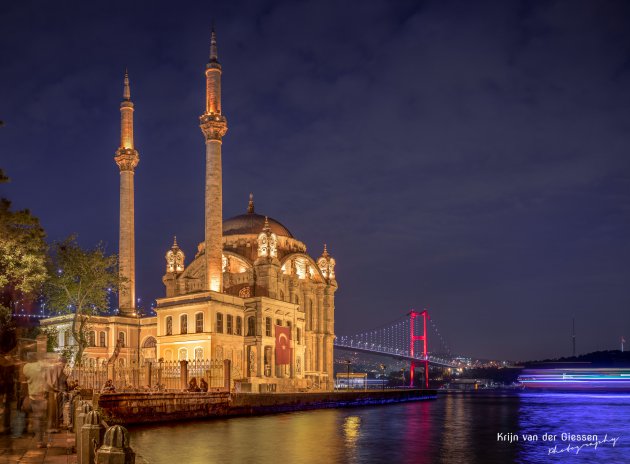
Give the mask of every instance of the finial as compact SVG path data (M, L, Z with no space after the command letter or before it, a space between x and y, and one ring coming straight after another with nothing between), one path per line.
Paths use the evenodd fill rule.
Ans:
M247 213L250 214L254 213L254 208L253 193L250 193L249 196L249 202L248 206Z
M176 236L174 236L174 240L172 248L174 248L178 247L177 240L176 241Z
M130 86L128 72L127 68L125 68L124 83L123 99L127 101L130 101Z
M327 244L324 244L324 249L322 255L324 257L328 257L329 255L327 249Z
M211 35L210 56L210 62L218 62L218 55L217 48L216 35L214 27L214 25L212 25Z
M269 217L265 216L265 220L263 228L263 231L267 232L270 231L270 227L269 225L268 218Z

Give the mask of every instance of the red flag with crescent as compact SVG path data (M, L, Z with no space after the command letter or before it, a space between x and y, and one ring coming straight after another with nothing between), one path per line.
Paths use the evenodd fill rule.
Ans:
M285 327L276 325L275 328L276 344L275 348L276 356L276 365L285 365L291 363L291 348L290 344L291 338L291 332L290 327Z

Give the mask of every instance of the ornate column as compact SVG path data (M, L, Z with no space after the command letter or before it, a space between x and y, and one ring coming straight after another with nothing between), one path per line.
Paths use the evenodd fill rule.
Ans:
M135 307L135 258L134 183L134 171L139 162L139 153L134 149L133 120L134 105L130 98L130 88L128 74L125 71L123 99L120 106L121 118L121 142L114 159L120 170L120 213L119 236L119 274L122 280L119 290L119 315L132 317L136 316Z
M324 353L323 368L329 375L332 380L333 372L333 354L334 332L334 294L337 288L335 272L336 260L328 253L326 244L324 244L324 250L317 262L321 272L325 279L326 283L322 290L321 299L322 319L321 330L325 335L322 341L324 345L323 350Z
M320 333L318 333L316 338L317 342L317 366L316 370L320 372L324 372L324 350L323 341L324 335Z
M313 330L318 333L322 333L324 328L323 314L324 312L324 294L322 284L318 284L315 292L316 296L316 301L314 307L315 314L314 315L314 325Z
M213 29L211 41L210 59L206 67L206 111L200 118L200 126L206 142L206 169L205 192L205 256L206 278L204 285L205 289L219 292L223 292L222 277L222 164L221 155L222 139L227 131L227 121L221 112L221 66L218 61L216 39L216 35Z

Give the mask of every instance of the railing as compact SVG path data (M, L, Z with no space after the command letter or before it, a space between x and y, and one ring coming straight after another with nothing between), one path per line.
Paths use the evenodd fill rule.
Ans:
M207 360L193 360L188 362L188 378L191 379L195 377L199 383L202 378L208 383L209 388L220 388L224 386L224 364L223 360L215 359Z
M194 377L199 388L202 379L206 382L209 388L224 388L224 361L220 359L197 359L183 363L179 361L146 362L141 366L124 366L113 364L104 364L96 366L86 366L67 368L68 381L77 381L80 388L91 389L95 391L101 391L109 379L112 381L111 385L116 391L141 390L180 391L184 389L182 383L184 378L190 380ZM231 379L237 379L241 378L241 371L231 363ZM182 366L186 366L187 376L182 376Z

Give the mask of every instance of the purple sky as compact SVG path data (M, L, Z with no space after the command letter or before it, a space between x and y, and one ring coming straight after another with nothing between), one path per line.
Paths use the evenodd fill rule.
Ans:
M51 241L76 232L85 246L104 240L110 252L117 252L119 170L112 159L119 142L119 111L124 67L129 67L135 111L136 142L141 158L136 174L137 294L146 301L163 296L164 255L175 233L189 260L203 237L203 190L204 142L197 121L204 108L204 66L208 56L210 23L215 20L223 69L223 107L230 129L224 140L224 217L245 213L249 191L254 191L257 211L280 220L318 256L325 241L337 262L336 333L349 334L382 325L413 308L426 306L452 350L465 355L520 359L571 354L571 314L576 316L578 352L618 348L620 336L630 337L630 32L630 3L619 1L512 2L392 1L343 2L323 0L306 2L290 1L172 2L8 2L0 15L0 120L0 165L13 180L0 193L40 217Z

